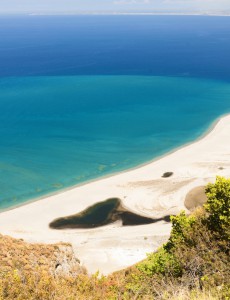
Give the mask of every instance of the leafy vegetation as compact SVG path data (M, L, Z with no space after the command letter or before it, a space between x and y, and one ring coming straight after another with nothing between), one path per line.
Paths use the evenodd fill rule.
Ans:
M146 300L155 299L212 300L216 299L230 300L230 239L229 232L230 210L230 179L217 177L216 183L207 185L206 191L208 199L203 208L199 208L188 216L183 211L177 216L171 217L172 229L169 241L155 253L148 254L145 260L130 268L115 273L107 277L101 277L96 274L90 277L78 266L77 271L75 263L67 272L57 272L57 263L60 259L60 246L56 245L47 246L41 245L30 245L23 242L6 237L0 237L0 299L37 300L63 300L88 299L125 300L142 299Z
M207 189L206 187L206 192L208 199L207 203L204 206L206 210L209 214L207 221L210 229L220 234L220 238L230 239L230 201L230 179L226 179L222 177L217 177L216 184L208 184Z

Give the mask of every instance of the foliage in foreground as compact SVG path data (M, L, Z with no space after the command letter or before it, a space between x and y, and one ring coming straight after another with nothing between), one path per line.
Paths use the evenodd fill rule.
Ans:
M44 259L35 266L33 255L27 244L21 245L23 255L19 254L17 240L10 239L11 243L11 257L10 261L7 252L0 255L0 299L37 300L61 300L90 299L94 300L137 299L182 299L192 299L208 300L221 299L230 300L230 260L229 256L230 242L229 224L230 220L230 180L225 178L217 177L216 183L208 185L206 189L208 200L204 207L198 209L189 216L183 212L177 216L172 217L172 230L168 242L159 249L157 253L152 253L148 255L147 259L128 269L113 274L107 277L88 276L82 272L74 273L70 272L58 274L50 272L49 260ZM0 243L6 246L8 238L0 237ZM49 252L52 258L54 249L49 248ZM6 261L14 262L7 265ZM38 262L43 255L38 256Z

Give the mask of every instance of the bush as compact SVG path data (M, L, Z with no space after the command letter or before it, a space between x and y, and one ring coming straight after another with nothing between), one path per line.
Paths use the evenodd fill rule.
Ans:
M209 215L207 219L208 224L210 229L220 234L222 238L230 239L230 230L229 226L230 222L230 179L223 178L218 176L214 184L208 184L206 190L206 194L208 199L206 204L204 206Z
M155 253L149 254L146 260L137 265L138 270L149 277L154 278L154 287L158 286L158 292L160 284L164 283L165 289L168 290L168 294L172 296L174 287L184 289L189 291L203 289L207 292L211 291L213 296L215 293L216 299L230 299L229 295L230 293L229 287L230 277L230 262L229 251L230 247L229 240L230 208L230 179L226 179L221 177L217 177L216 182L207 186L206 191L208 200L204 207L198 209L188 216L183 211L177 216L171 217L172 225L171 233L168 242ZM162 295L158 297L155 293L156 298L162 299ZM172 284L173 288L169 289Z
M174 256L174 255L168 252L163 248L163 247L159 249L157 253L152 253L147 255L147 259L143 262L137 265L137 268L141 271L145 273L146 275L151 276L156 273L164 275L172 274L175 276L180 276L181 274L181 268L179 263Z
M196 219L194 215L190 216L186 216L185 212L183 211L177 216L171 216L172 228L169 240L164 246L164 250L165 249L169 251L182 243L185 243L191 246L192 246L193 242L191 238L191 232L196 221Z

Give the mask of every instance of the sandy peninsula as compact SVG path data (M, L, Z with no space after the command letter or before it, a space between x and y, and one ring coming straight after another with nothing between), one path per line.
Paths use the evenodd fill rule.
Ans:
M214 182L216 175L230 177L230 116L225 116L219 120L212 130L201 139L144 166L80 186L20 207L1 213L0 218L0 230L1 234L9 235L30 242L52 243L61 241L69 242L73 245L76 256L80 259L82 264L91 272L99 271L104 274L118 270L135 263L145 257L146 253L157 249L161 244L167 240L171 228L170 223L163 220L148 225L130 226L122 227L120 222L93 229L71 229L57 230L49 228L49 223L58 218L75 214L100 201L115 197L121 199L122 205L131 211L152 218L159 219L168 215L177 213L185 208L185 198L189 192L194 198L198 190L209 182ZM173 172L171 177L161 177L166 172ZM188 198L186 202L192 205ZM191 194L191 190L196 191Z

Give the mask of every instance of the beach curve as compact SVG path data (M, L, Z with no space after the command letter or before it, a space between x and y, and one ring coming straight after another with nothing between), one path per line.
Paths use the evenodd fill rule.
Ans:
M35 242L52 243L62 241L72 243L76 255L91 273L99 271L104 275L128 266L144 258L146 253L157 249L162 243L166 241L170 232L171 226L168 222L164 221L146 225L121 227L119 222L95 229L74 229L56 230L49 228L49 223L60 217L75 214L98 202L114 197L121 199L122 205L131 211L152 218L161 218L170 214L175 214L185 208L184 203L186 194L196 187L205 185L209 182L214 182L216 175L230 177L230 114L221 118L213 128L202 138L171 153L154 161L137 168L79 186L8 211L2 212L0 216L0 233L18 238L22 238L29 242ZM167 178L162 177L165 172L172 172L173 174Z

